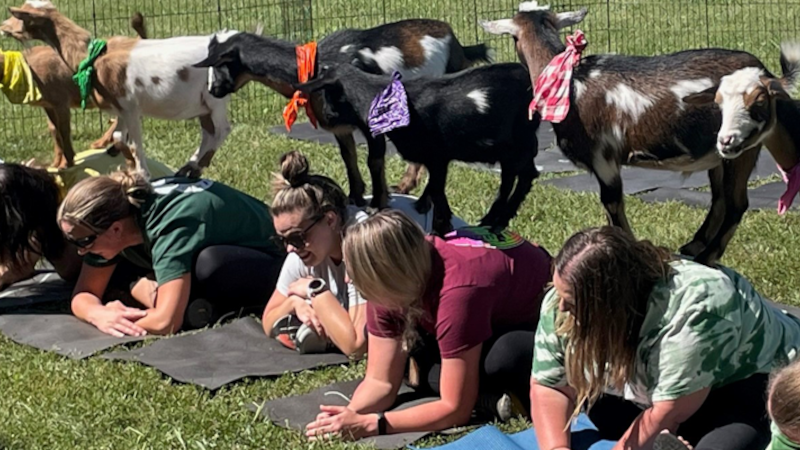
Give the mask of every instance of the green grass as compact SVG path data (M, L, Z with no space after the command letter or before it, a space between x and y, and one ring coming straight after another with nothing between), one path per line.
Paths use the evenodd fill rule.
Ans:
M298 433L277 428L244 409L250 401L303 393L333 381L355 378L363 374L363 364L235 383L213 394L197 387L175 383L155 370L133 363L110 362L96 358L75 361L15 344L0 336L0 449L241 449L346 448L342 443L308 445ZM369 26L390 19L417 16L440 17L453 21L463 42L470 43L488 38L471 27L475 18L498 18L511 12L517 1L484 0L470 12L471 2L452 0L433 2L388 2L361 0L329 0L314 2L311 16L308 11L309 0L286 1L275 8L250 0L222 1L223 25L249 28L258 20L266 22L268 32L300 40L313 36L302 28L313 19L317 37L339 26ZM314 168L347 185L341 160L335 147L294 141L268 133L267 129L278 120L281 102L261 86L252 86L233 97L234 130L205 175L236 187L262 199L267 199L270 174L276 168L279 155L294 148L305 152ZM627 52L652 52L705 44L706 34L693 28L706 19L705 2L686 0L659 3L631 0L611 3L606 18L606 2L595 4L585 27L595 50L605 50L604 41ZM800 214L792 212L783 217L770 210L748 212L722 261L750 277L758 289L777 301L800 305L800 251ZM773 57L770 64L776 63L775 42L796 30L796 3L789 1L753 2L709 0L709 17L713 27L710 44L746 47ZM555 253L568 236L584 227L605 224L605 216L596 195L571 193L536 182L511 227ZM169 2L96 0L99 33L127 32L126 18L135 8L154 16L150 23L153 36L211 31L217 27L216 6L194 0ZM652 205L628 197L627 213L637 235L674 249L690 239L707 212L676 203ZM0 158L17 161L33 156L47 162L52 147L41 111L0 103L0 119L6 119L0 134ZM489 208L499 184L498 176L454 164L446 190L455 213L473 223ZM144 129L148 154L178 168L199 143L197 124L146 121ZM75 146L82 149L99 135L100 121L94 112L75 122ZM91 1L59 1L85 22L91 17ZM398 180L405 166L399 159L391 158L387 169L389 182ZM736 23L748 14L752 29L734 30ZM512 57L505 40L494 39L493 45L506 49L505 59ZM760 8L772 11L767 23L755 13ZM443 443L444 438L431 438L425 444ZM519 429L527 425L518 421L509 429ZM733 26L720 19L729 16ZM362 174L368 175L362 160Z

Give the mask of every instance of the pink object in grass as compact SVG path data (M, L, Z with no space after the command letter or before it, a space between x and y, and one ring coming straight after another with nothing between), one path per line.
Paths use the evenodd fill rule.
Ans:
M786 190L779 200L778 207L778 213L783 216L787 210L791 207L794 199L800 191L800 162L792 168L788 172L783 170L779 165L778 168L782 175L783 179L787 186Z

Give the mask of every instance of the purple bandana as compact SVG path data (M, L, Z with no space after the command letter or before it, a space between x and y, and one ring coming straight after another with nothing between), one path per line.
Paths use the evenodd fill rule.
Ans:
M375 97L371 105L368 117L368 124L373 137L386 133L397 128L408 126L410 122L410 115L406 91L401 81L402 75L396 70L392 75L392 81L382 93Z

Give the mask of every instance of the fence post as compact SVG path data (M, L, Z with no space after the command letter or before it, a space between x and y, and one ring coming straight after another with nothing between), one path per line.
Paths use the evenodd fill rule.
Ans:
M611 36L610 13L610 0L606 0L607 24L607 53L611 53L612 52L611 43Z
M218 22L218 30L222 30L223 26L221 6L221 0L217 0L217 4Z

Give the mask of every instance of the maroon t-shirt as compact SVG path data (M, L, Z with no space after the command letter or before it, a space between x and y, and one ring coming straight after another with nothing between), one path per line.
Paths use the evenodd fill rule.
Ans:
M544 249L528 242L507 250L456 245L433 236L425 238L433 245L432 258L432 271L422 302L426 315L420 320L419 327L436 337L442 358L451 358L487 340L496 332L511 330L536 330L541 303L545 289L551 278L550 273L551 257ZM383 307L367 301L367 329L370 334L380 337L393 338L401 337L404 327L404 311Z

